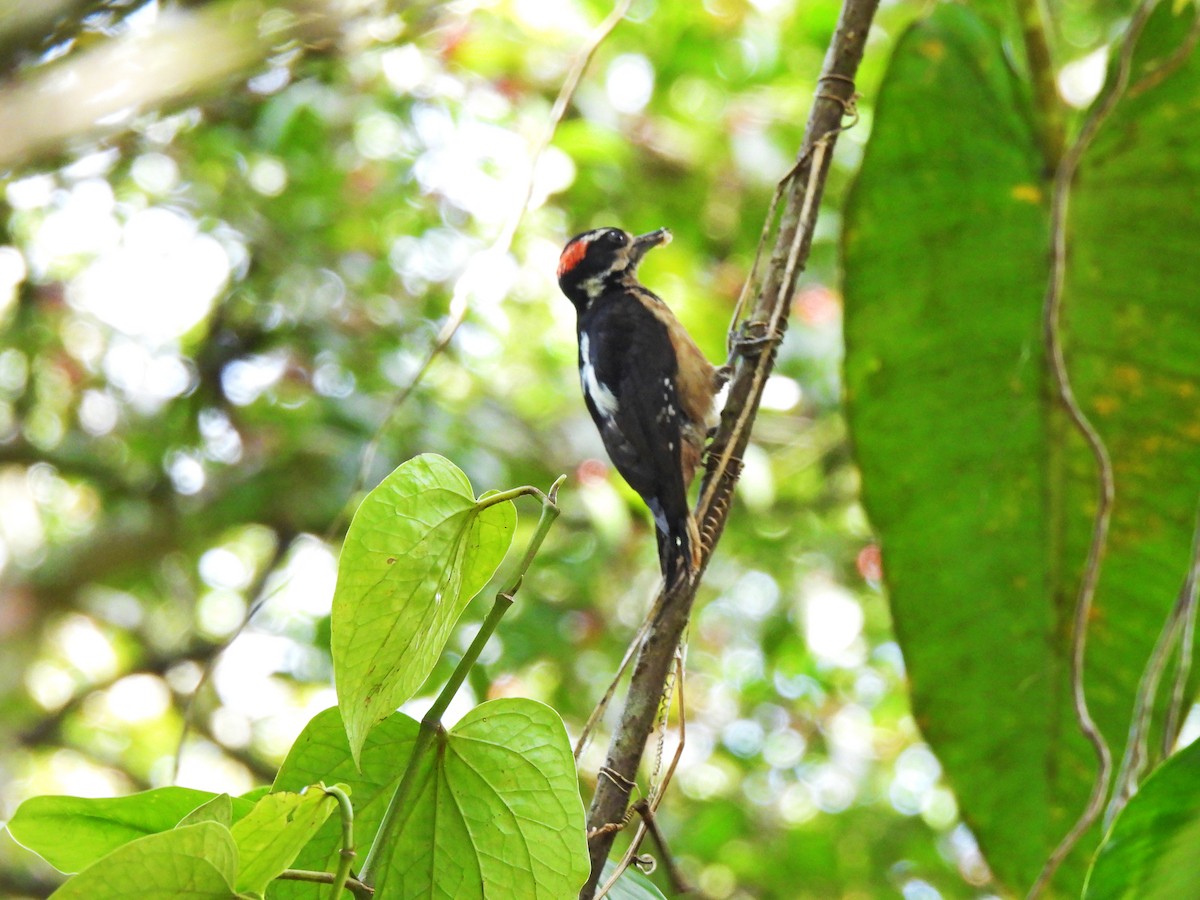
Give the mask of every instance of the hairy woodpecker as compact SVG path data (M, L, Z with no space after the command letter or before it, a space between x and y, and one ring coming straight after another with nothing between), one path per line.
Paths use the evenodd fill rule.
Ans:
M660 564L667 587L691 575L699 565L700 549L697 525L688 504L688 488L701 461L706 437L716 422L714 399L724 381L724 371L713 366L661 298L637 281L637 265L650 249L670 242L671 233L665 228L635 237L618 228L601 228L572 237L562 252L557 271L560 288L577 309L578 364L585 401L614 466L650 508L656 527Z

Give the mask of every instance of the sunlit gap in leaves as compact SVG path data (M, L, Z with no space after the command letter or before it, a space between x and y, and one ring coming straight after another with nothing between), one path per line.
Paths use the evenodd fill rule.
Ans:
M281 758L309 718L336 703L327 656L313 646L320 621L329 616L336 574L335 550L313 536L303 536L294 542L282 566L269 577L262 593L267 599L251 626L234 641L219 660L213 674L213 684L222 703L223 718L215 718L211 724L215 734L225 745L242 746L252 743L260 753ZM200 574L211 589L205 597L222 595L241 597L255 552L253 547L234 545L211 549L201 557ZM222 623L223 637L239 626L242 616L230 617ZM259 535L249 534L243 544L263 539Z
M68 300L75 309L91 314L115 330L155 347L177 340L206 317L231 274L232 264L224 246L212 236L200 231L197 221L173 209L118 202L108 181L97 177L85 178L68 187L52 186L45 175L12 184L8 190L9 200L19 209L38 210L42 213L31 243L31 268L38 279L64 274L84 263L68 292Z
M1102 46L1094 51L1063 66L1058 78L1058 86L1061 95L1070 105L1078 109L1083 109L1089 106L1101 90L1107 70L1109 54L1107 46Z
M199 222L174 208L154 205L151 198L171 193L179 177L175 164L163 154L150 153L138 158L131 167L132 178L144 194L118 199L105 175L112 162L110 155L93 153L56 175L39 174L10 183L5 195L21 228L30 232L26 260L0 253L0 277L11 294L25 277L41 284L67 278L66 301L79 314L64 321L62 338L67 350L87 368L103 370L109 384L136 410L147 415L190 388L194 377L180 354L179 341L206 318L237 268L245 264L246 250L227 228L216 235L200 229ZM81 399L80 421L92 435L104 435L117 426L117 402L106 391L91 390ZM58 443L52 429L30 437L47 446ZM184 487L197 481L183 470L171 474Z

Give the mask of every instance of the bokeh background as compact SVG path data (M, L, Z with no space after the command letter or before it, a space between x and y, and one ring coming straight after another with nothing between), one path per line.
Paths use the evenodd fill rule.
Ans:
M419 452L440 452L466 470L478 492L567 477L560 518L509 616L456 704L457 714L486 697L525 695L554 705L575 735L604 690L654 591L657 574L649 516L609 466L581 400L575 368L574 311L553 282L558 251L568 236L596 225L673 229L676 240L641 269L715 361L724 355L726 323L750 264L774 183L792 163L839 5L831 0L638 1L598 52L533 176L531 203L506 254L486 252L522 204L535 149L564 78L608 6L598 2L385 2L378 0L4 3L0 23L0 820L36 793L104 796L175 783L237 793L267 782L307 719L334 703L327 637L338 544L356 501L393 466ZM893 40L928 4L895 0L882 6L861 73L858 123L840 139L809 270L753 438L730 524L706 579L689 635L686 748L661 818L675 856L702 896L714 898L977 898L999 893L907 705L903 657L892 639L881 573L840 410L841 305L837 289L838 211L870 134L872 103ZM1055 10L1065 98L1082 107L1099 88L1120 4L1062 1ZM0 831L0 896L44 897L61 878ZM404 402L397 405L445 324L455 292L469 304L466 321ZM471 606L434 681L446 675L483 611ZM583 759L585 798L607 741L604 728Z

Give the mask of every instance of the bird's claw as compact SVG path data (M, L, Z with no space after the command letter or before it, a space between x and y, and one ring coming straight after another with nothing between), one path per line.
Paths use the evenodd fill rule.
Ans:
M756 355L767 347L776 346L783 338L783 327L772 329L770 323L759 320L743 322L732 339L732 348L734 352L745 357Z

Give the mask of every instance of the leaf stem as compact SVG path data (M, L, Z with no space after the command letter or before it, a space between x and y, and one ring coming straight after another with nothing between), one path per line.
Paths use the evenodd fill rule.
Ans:
M350 876L350 871L356 855L353 834L353 808L347 792L336 785L325 789L325 793L337 799L342 826L342 848L339 855L339 864L330 894L331 900L339 900Z
M333 884L337 876L330 872L293 869L288 869L277 875L277 880L288 880L319 884ZM343 886L345 890L349 890L358 900L371 900L375 890L358 879L348 878Z
M406 805L408 797L416 780L417 765L423 760L432 744L436 731L436 727L427 727L426 719L423 719L406 769L391 799L359 874L360 880L369 885L375 885L375 869L380 855L384 848L390 846L400 820L399 811Z
M522 496L534 496L545 503L547 497L536 487L526 485L505 491L490 494L477 500L475 508L476 513L495 505L505 502L513 501Z
M425 759L438 737L444 734L441 718L462 685L500 621L510 607L527 571L559 513L556 503L558 491L566 476L557 478L546 495L536 488L526 486L490 495L478 502L477 510L528 495L536 496L541 501L541 512L537 525L520 562L511 577L496 594L493 606L438 697L422 719L409 761L385 812L379 828L359 874L359 881L372 886L381 857L392 844Z

